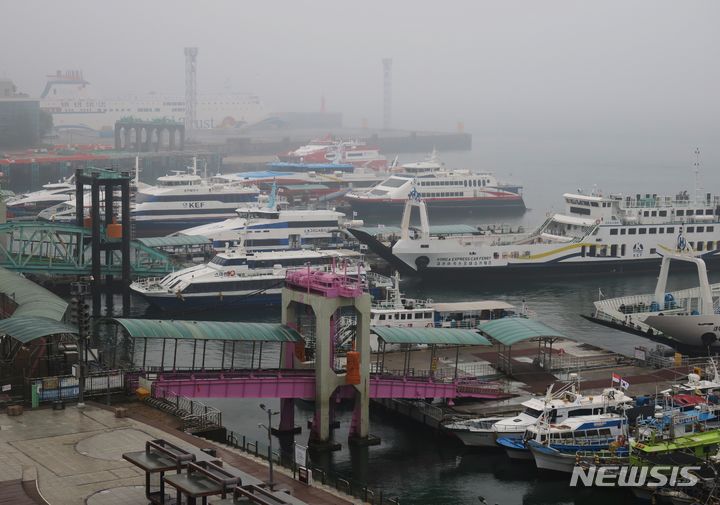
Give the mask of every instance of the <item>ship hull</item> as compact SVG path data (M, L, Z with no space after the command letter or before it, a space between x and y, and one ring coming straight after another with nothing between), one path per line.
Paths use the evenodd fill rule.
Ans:
M457 199L429 200L425 201L431 215L462 212L470 214L492 211L499 211L505 214L522 214L527 210L523 198L499 198L497 199ZM399 219L402 215L406 200L377 200L353 198L347 197L346 202L359 217L372 216L381 216L391 218L395 216Z

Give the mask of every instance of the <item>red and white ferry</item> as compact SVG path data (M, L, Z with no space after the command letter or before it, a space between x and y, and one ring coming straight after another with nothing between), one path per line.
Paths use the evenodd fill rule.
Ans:
M279 159L284 162L309 164L318 163L347 163L359 168L369 168L374 170L383 171L388 170L388 159L380 153L378 148L369 146L364 142L352 140L348 141L340 140L328 136L321 139L313 140L310 144L302 146L285 154L278 155Z

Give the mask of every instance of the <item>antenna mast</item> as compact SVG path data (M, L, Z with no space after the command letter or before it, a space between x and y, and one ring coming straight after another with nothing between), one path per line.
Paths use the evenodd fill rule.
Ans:
M696 202L700 200L701 194L700 179L699 175L700 171L700 160L699 162L700 150L697 146L694 152L696 158L694 163L695 181L695 200Z

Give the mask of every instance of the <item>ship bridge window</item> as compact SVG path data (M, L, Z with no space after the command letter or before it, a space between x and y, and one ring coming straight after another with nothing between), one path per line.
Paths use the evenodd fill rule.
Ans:
M380 314L379 316L379 320L380 320L384 321L386 318L385 314Z
M687 210L686 211L686 216L690 216L694 215L694 210L690 209L689 209Z
M660 210L662 211L658 211L659 218L660 217L666 217L667 215L667 211L665 210Z
M246 258L226 258L219 256L215 256L210 263L216 264L222 266L235 266L242 265L246 264Z
M408 179L390 177L381 183L382 186L392 187L393 188L397 188L402 186L408 182Z
M591 202L591 205L594 207L599 207L598 202Z
M683 210L677 210L676 213L677 216L683 216L685 215L685 211Z
M659 234L663 234L665 229L663 227L659 227L661 228L658 228L658 232Z
M709 232L714 232L714 226L707 226L707 227L706 231Z
M698 241L696 245L696 251L700 252L703 251L703 247L704 243L703 241Z
M652 211L651 214L652 217L656 217L657 215L657 211Z
M635 228L629 228L628 230L628 234L631 235L635 235L637 231Z
M674 227L668 227L667 229L667 233L674 233Z
M698 233L704 232L705 229L704 226L698 226L697 225L696 230Z
M686 228L686 232L689 233L693 233L695 232L695 228L693 226L689 226Z
M620 235L625 235L626 233L626 228L625 230L624 228L620 230Z
M649 211L645 210L647 211L644 211L643 215L644 217L648 217L649 215Z
M543 413L539 410L537 410L527 406L523 413L530 416L534 418L537 418Z
M651 227L653 228L649 228L648 233L651 234L656 234L657 232L657 228Z
M647 229L645 228L639 228L638 233L641 234L645 234L647 233Z
M618 235L618 229L614 228L612 229L610 229L610 235Z

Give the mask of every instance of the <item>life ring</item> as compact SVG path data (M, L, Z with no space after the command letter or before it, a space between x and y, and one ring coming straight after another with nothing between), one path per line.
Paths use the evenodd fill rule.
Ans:
M228 272L228 276L233 277L237 274L236 273L235 270L231 270L229 271Z
M596 219L595 224L598 225L602 222L601 221L600 219Z

